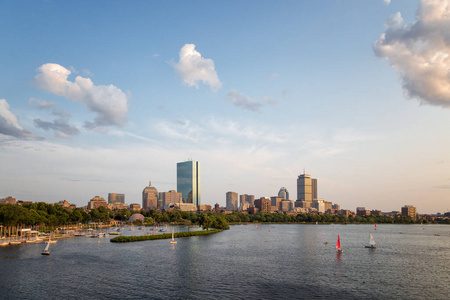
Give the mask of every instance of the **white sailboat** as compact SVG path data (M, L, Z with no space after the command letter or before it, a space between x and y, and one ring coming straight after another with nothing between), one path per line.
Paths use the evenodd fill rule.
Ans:
M365 248L376 249L377 247L373 237L371 233L369 233L369 245L366 245Z
M50 239L47 243L47 244L45 248L41 253L43 255L50 255L49 249L50 243Z
M172 239L170 243L171 244L177 244L177 241L175 241L174 236L174 227L172 230Z

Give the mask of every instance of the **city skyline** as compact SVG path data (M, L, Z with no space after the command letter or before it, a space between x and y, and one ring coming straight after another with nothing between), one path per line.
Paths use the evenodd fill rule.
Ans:
M28 2L4 1L0 6L0 25L4 31L0 60L0 198L9 196L26 201L58 202L64 200L82 206L95 195L107 196L116 190L126 195L127 203L142 203L142 190L150 178L159 191L175 190L177 185L175 163L192 157L202 163L202 204L225 204L224 196L228 190L263 197L276 196L280 186L296 194L296 179L303 169L320 181L320 197L352 210L359 206L386 211L399 210L405 203L413 205L421 213L448 212L450 191L450 143L448 139L450 84L448 76L450 48L446 38L450 22L448 1L403 0L351 1L295 1L225 2L116 2L96 1L87 7L66 2L32 1Z

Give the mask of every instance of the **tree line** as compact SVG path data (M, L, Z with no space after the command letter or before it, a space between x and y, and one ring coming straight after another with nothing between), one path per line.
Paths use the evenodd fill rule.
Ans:
M229 223L263 223L267 222L276 223L335 223L337 224L360 223L398 224L429 223L426 219L415 221L409 217L398 216L393 218L386 216L343 216L308 214L288 215L280 213L260 213L253 215L239 213L223 214L212 212L205 212L201 213L180 211L171 211L141 210L140 212L145 218L146 225L165 223L175 223L189 225L197 224L207 228L227 229ZM114 211L108 211L104 206L87 212L81 208L71 209L66 209L61 206L39 202L37 203L26 203L22 205L0 204L0 224L6 226L31 225L44 225L56 226L70 224L94 222L107 222L111 219L122 221L127 221L131 215L138 212L125 209ZM437 220L433 223L450 224L450 218L442 220Z

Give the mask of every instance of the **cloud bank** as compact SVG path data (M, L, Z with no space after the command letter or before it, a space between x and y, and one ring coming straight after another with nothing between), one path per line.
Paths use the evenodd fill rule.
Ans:
M226 98L227 100L236 106L253 111L259 111L262 105L249 97L246 96L242 94L235 90L231 90L231 91L227 93Z
M19 124L17 116L15 115L9 110L10 106L5 99L0 99L0 134L2 134L20 138L33 137L35 136L29 131L22 128Z
M203 82L203 84L210 86L211 90L217 91L222 85L215 70L214 60L210 59L203 58L199 52L195 50L195 44L185 44L181 49L179 55L179 62L172 65L183 81L183 83L189 86L194 86L198 89L198 82Z
M397 70L402 81L403 89L409 97L420 99L422 103L445 107L450 107L450 5L448 0L421 0L416 17L417 22L406 25L400 13L394 15L386 22L386 30L375 43L373 47L375 53L379 58L388 60L391 66Z
M94 85L91 79L77 76L74 82L66 80L71 73L71 71L58 64L47 63L38 68L39 74L34 77L34 83L37 87L57 95L62 96L68 99L85 104L96 116L93 122L86 122L87 128L92 129L105 126L116 126L123 127L126 122L126 115L128 111L128 96L114 85Z

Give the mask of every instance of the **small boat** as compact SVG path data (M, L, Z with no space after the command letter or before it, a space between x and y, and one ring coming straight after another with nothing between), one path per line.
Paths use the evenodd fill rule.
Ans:
M22 243L21 241L13 240L14 241L10 241L10 245L18 245Z
M340 237L338 233L338 235L336 247L337 253L342 254L343 252L342 248L341 250L340 241Z
M374 230L377 230L377 227L375 222L374 226Z
M172 239L170 243L171 244L177 244L177 241L175 241L174 236L174 228L172 231Z
M129 231L134 231L134 228L130 228Z
M47 243L47 245L43 251L40 253L43 255L50 255L49 249L50 241Z
M121 232L110 232L110 235L121 235Z
M0 246L8 246L9 244L9 243L5 241L1 243L0 242Z
M366 245L365 248L376 249L377 247L375 243L374 239L371 233L369 233L369 245Z

